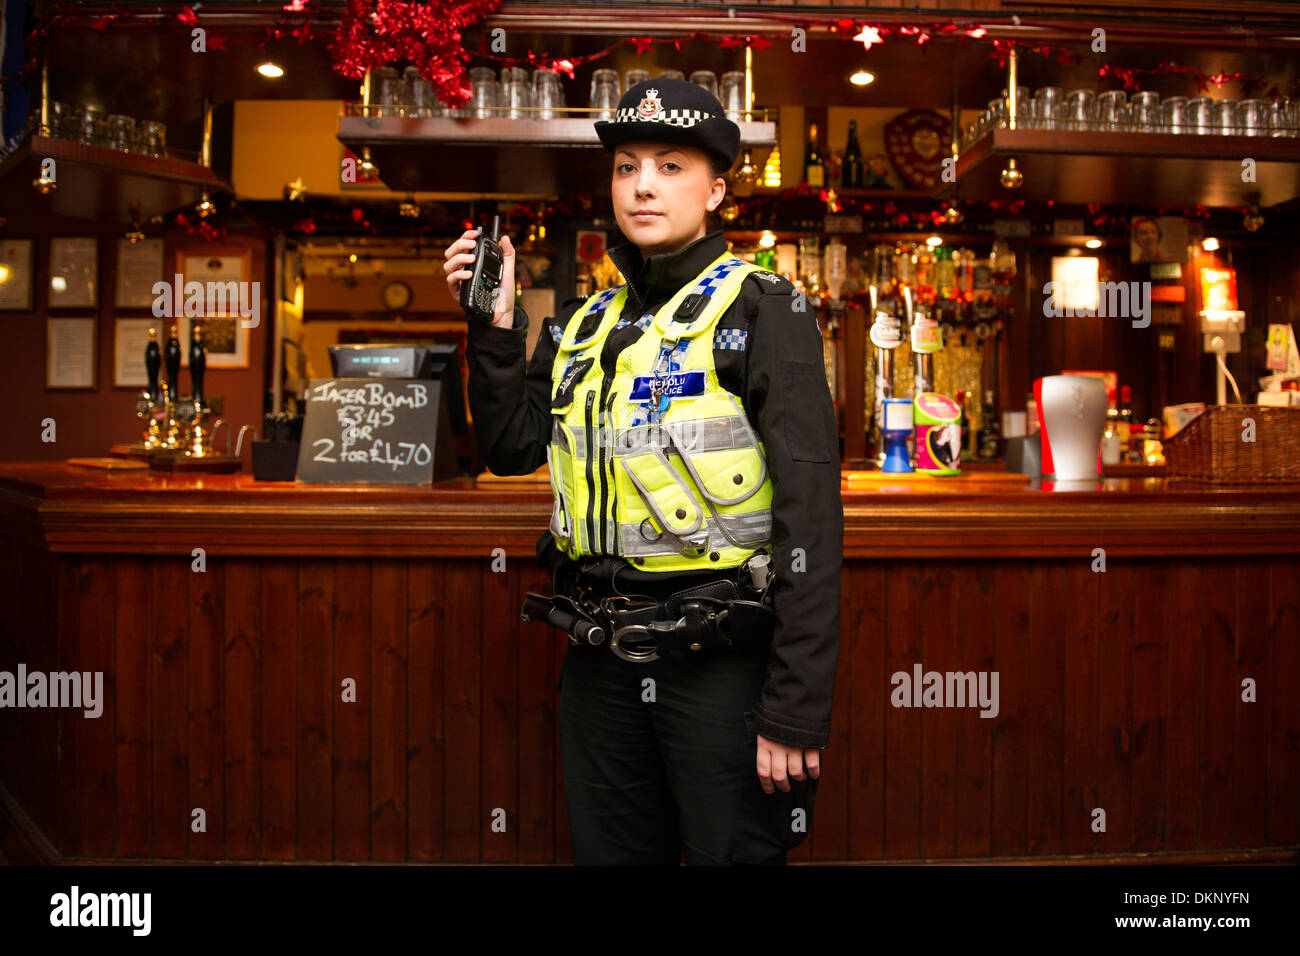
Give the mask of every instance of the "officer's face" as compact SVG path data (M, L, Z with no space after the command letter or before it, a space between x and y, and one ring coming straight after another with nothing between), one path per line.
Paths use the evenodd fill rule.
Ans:
M611 195L618 225L625 236L646 255L674 252L705 234L705 215L720 203L725 193L725 180L712 175L707 154L693 147L675 146L659 141L621 144L615 153Z

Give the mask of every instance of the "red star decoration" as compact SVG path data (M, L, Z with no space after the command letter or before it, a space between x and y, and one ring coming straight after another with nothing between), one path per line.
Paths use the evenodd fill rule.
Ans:
M198 18L190 6L186 5L180 13L176 14L177 19L183 24L190 26L194 25L198 23Z

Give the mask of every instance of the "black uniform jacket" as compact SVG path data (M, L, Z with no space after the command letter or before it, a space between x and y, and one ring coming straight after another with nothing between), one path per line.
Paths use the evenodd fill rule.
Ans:
M790 281L767 272L766 280L751 273L716 327L746 330L743 349L713 349L719 384L737 396L765 446L772 490L774 576L768 593L777 619L766 684L754 713L755 730L767 738L794 746L821 748L827 744L839 642L843 517L836 422L824 371L821 339L812 306L796 300ZM584 299L565 300L557 316L547 319L525 370L527 315L516 306L513 330L471 322L468 334L469 399L479 449L489 470L498 475L527 475L544 464L552 427L551 398L555 326L562 330ZM645 257L629 242L608 252L630 286L624 310L638 317L659 307L728 249L722 231L714 231L674 253ZM608 335L601 357L602 367L610 370L618 353L644 333L633 324ZM539 541L538 555L573 563L556 549L549 529ZM620 558L610 558L619 564L619 579L645 580L646 574Z

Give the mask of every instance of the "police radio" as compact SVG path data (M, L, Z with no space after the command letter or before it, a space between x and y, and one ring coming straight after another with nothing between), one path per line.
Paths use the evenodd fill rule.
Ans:
M492 234L490 239L482 235L481 227L475 245L475 259L471 268L471 278L461 283L459 294L459 304L468 316L483 323L491 323L494 316L493 308L495 292L500 287L503 268L503 253L497 241L499 234L499 216L494 216Z

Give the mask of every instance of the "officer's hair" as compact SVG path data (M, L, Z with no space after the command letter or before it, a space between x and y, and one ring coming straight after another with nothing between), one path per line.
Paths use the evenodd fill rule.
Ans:
M710 170L713 177L724 177L730 170L734 163L726 163L720 157L710 154Z

